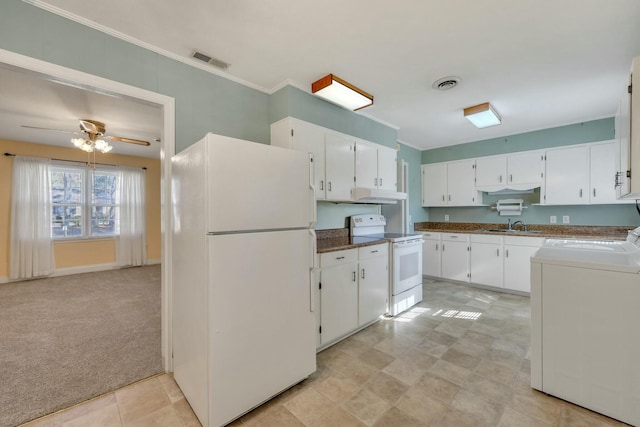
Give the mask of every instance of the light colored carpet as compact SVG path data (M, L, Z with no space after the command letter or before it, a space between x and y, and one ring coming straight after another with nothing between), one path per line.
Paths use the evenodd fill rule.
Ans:
M13 426L105 393L162 371L161 351L160 290L160 266L140 267L4 284L0 286L0 427Z

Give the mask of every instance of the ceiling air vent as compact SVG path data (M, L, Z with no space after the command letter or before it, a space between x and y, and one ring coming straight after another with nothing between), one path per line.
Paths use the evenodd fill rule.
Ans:
M432 85L433 88L437 90L448 90L453 88L457 86L461 82L461 78L454 76L448 76L439 79L435 81Z
M191 55L192 57L196 59L214 66L221 69L225 70L231 65L227 63L218 59L212 57L200 51L194 50Z

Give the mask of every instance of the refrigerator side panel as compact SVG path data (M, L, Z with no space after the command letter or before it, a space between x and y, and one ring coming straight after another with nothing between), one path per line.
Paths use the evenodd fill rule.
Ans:
M209 185L208 232L216 232L310 227L315 214L314 209L315 192L310 184L310 170L311 164L307 153L211 134L206 137L210 170Z
M315 313L311 311L310 276L314 243L310 229L208 236L210 274L210 322L211 386L210 403L211 413L210 426L224 425L275 395L307 377L316 370L315 347Z
M173 341L174 377L194 411L203 425L208 425L207 348L207 308L206 234L205 215L206 178L204 145L200 141L172 158L172 167L173 251L172 260L173 282Z

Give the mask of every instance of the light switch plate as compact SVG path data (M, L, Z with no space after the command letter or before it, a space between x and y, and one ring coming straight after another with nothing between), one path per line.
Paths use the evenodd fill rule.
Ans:
M570 217L568 215L564 215L562 218L563 220L563 224L569 224L570 222Z
M555 215L551 215L549 220L550 224L556 224L557 222L557 217Z

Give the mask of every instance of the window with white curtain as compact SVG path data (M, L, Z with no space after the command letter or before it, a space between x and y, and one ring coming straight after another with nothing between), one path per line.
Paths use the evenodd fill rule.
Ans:
M113 237L119 234L118 213L119 205L118 182L120 173L117 169L104 167L95 169L84 166L62 165L57 164L51 167L52 235L53 239L67 239Z

